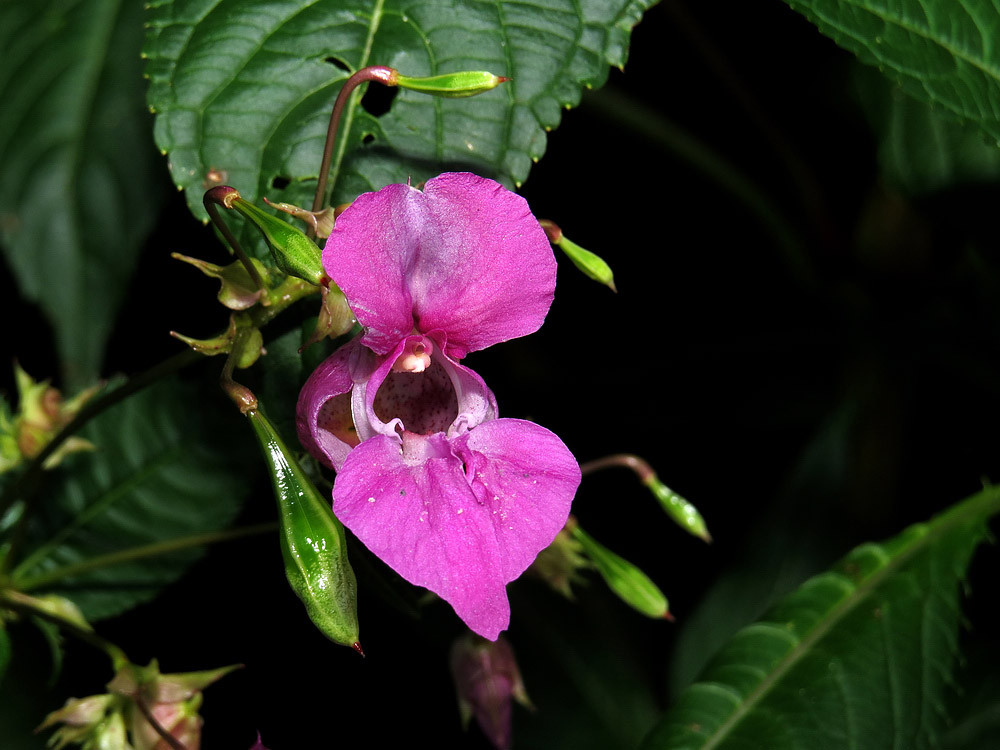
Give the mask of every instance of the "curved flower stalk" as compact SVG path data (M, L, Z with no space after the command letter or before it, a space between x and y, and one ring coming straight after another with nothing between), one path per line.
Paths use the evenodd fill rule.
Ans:
M297 418L300 438L309 451L337 471L333 492L334 513L368 548L410 582L428 588L450 603L472 630L494 641L510 620L505 585L519 576L564 526L581 474L576 460L557 436L532 422L498 417L496 398L479 375L459 362L468 353L538 330L552 302L557 267L548 240L523 199L492 180L465 173L447 173L427 182L423 191L401 184L362 195L339 217L322 254L325 270L343 291L365 333L330 356L310 377L300 395Z

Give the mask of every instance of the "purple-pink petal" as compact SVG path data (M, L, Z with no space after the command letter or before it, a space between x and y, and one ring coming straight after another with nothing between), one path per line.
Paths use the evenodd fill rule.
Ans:
M581 480L581 471L572 453L554 433L532 422L506 418L483 423L454 441L456 452L464 461L473 491L489 510L493 519L505 581L513 581L532 563L539 552L550 544L568 519L571 503Z
M448 602L472 630L493 641L509 622L509 606L504 586L519 576L565 524L581 473L571 453L554 434L537 425L519 419L490 420L451 440L440 434L425 436L403 434L403 444L380 434L359 445L346 458L334 484L334 513L369 549L410 582L432 590Z
M297 428L300 441L306 450L329 467L339 469L348 453L359 441L352 418L351 407L351 392L355 378L364 379L376 362L374 356L355 339L340 348L318 366L310 376L300 392L296 413Z
M556 280L556 265L550 244L524 199L491 180L467 173L447 173L428 181L422 191L403 185L390 185L375 193L362 194L339 218L323 252L324 268L345 293L358 320L367 329L362 342L379 354L388 354L402 338L415 330L425 333L438 328L447 336L447 353L459 360L467 353L538 330L551 304Z
M479 506L464 477L461 462L452 455L443 434L426 437L425 455L411 464L403 459L398 442L380 434L366 441L349 454L334 484L334 513L375 554L408 581L432 590L448 602L471 629L492 640L508 625L510 612L502 572L502 564L489 515Z

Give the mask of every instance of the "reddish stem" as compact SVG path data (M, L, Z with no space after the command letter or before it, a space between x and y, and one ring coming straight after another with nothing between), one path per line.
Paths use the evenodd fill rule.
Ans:
M373 81L382 83L388 86L395 86L398 74L395 69L384 66L368 66L357 71L345 81L336 99L330 119L322 160L318 177L318 183L312 206L312 212L319 212L326 202L326 192L329 170L341 115L349 97L355 88L363 83Z
M262 298L266 291L266 287L263 280L222 217L217 208L218 204L230 210L234 201L241 197L237 190L229 186L217 186L206 191L203 198L204 205L212 221L227 241L257 287L262 293Z
M625 467L632 470L644 484L648 484L656 475L649 463L634 454L617 454L581 464L581 470L584 475L607 468L618 467Z

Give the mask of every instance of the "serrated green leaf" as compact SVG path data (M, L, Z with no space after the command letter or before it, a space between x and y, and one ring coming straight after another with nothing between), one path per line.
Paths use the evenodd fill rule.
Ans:
M217 431L191 391L164 382L139 393L95 418L81 433L97 447L94 452L73 456L63 471L42 489L45 499L32 518L31 538L35 544L14 570L15 585L29 586L32 578L52 576L55 571L135 548L224 528L235 516L247 491L247 483L227 454L233 438ZM162 586L178 577L200 554L196 547L151 557L143 557L75 574L45 588L73 601L90 621L114 615L152 598Z
M986 141L977 128L946 116L910 96L871 69L859 66L857 83L861 101L878 140L878 159L883 178L891 185L910 194L920 194L963 184L995 181L1000 175L1000 148Z
M355 71L370 64L391 65L407 76L426 76L465 70L483 70L514 78L497 89L470 99L443 99L401 89L386 114L376 118L360 106L360 89L351 99L341 125L342 138L332 164L334 205L393 182L421 182L444 170L467 169L496 177L509 185L521 183L545 149L546 131L559 125L562 108L578 104L581 86L600 86L606 79L609 65L624 65L631 28L652 0L548 0L544 3L383 0L318 0L305 6L298 0L279 0L267 3L223 3L216 0L156 0L150 5L144 54L148 58L149 104L157 113L155 132L158 145L169 157L174 181L185 190L191 211L204 220L203 179L212 169L250 201L263 197L310 206L332 104L348 73L327 59ZM239 237L260 252L262 246L245 231ZM277 177L290 182L282 191L271 187Z
M994 0L975 2L942 0L785 0L790 6L804 15L824 33L867 64L876 66L911 95L922 101L938 106L963 120L975 123L996 142L1000 142L1000 48L995 43L1000 27L1000 5Z
M4 59L0 74L0 235L7 260L25 296L38 303L52 324L67 386L89 385L98 376L112 320L122 300L141 245L153 224L164 190L149 133L150 117L144 110L139 50L142 36L140 4L118 0L71 0L41 3L31 0L5 0L0 6L0 45Z
M839 750L846 747L871 748L896 747L914 750L932 746L942 725L945 692L957 647L960 616L959 590L970 556L985 533L985 519L1000 510L1000 488L988 488L925 524L915 525L886 543L861 545L829 571L811 579L769 611L762 619L738 632L710 663L697 683L688 688L645 741L645 750L729 748L780 750Z

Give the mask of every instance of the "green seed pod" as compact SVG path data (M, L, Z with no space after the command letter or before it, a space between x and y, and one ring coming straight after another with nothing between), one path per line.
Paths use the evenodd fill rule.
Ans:
M287 578L293 590L303 602L313 623L330 639L359 651L356 593L356 578L347 558L346 540L342 524L333 515L329 501L318 492L262 411L258 408L247 413L268 462L280 516L280 537Z
M322 254L320 248L300 230L239 197L234 197L226 205L238 211L260 231L268 245L275 262L281 270L288 274L317 285L321 284L328 278L322 266Z
M395 85L422 93L451 98L455 98L472 96L492 90L502 83L511 79L483 71L464 71L428 77L414 78L399 74L395 75Z
M571 531L573 538L579 542L587 555L610 588L626 603L641 613L653 618L673 619L669 612L668 601L660 590L647 575L634 565L606 548L595 540L578 525L574 525Z

